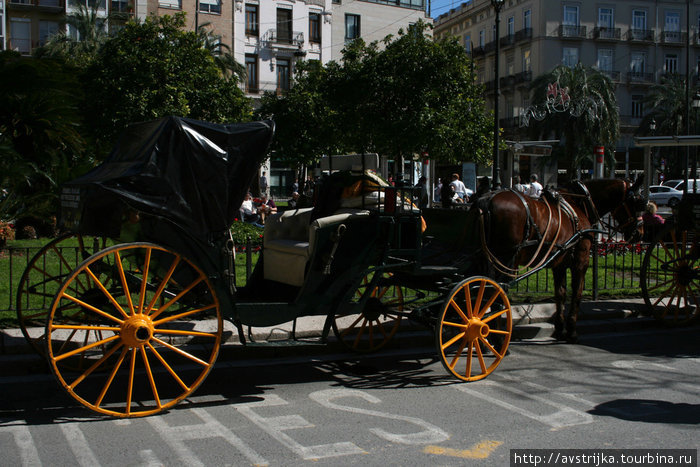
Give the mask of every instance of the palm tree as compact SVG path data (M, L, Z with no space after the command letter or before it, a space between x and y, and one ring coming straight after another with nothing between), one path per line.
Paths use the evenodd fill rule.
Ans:
M579 63L573 67L561 65L535 79L530 86L532 107L531 114L538 121L531 126L535 137L555 137L563 141L564 156L568 161L568 175L574 179L583 162L593 159L595 145L606 147L606 156L609 162L614 162L614 148L619 135L619 109L616 101L614 84L608 76L596 68L585 66Z
M100 14L100 9L104 8L105 0L98 0L88 5L86 1L76 0L69 0L70 5L78 10L76 12L66 15L65 23L77 32L77 38L65 31L52 36L44 46L38 49L34 54L38 57L46 57L61 58L74 65L83 66L87 65L96 54L98 49L109 37L106 26L109 19L123 19L123 14L105 16Z
M213 32L209 29L210 23L204 23L197 28L197 33L202 43L202 47L211 53L218 67L224 75L228 76L235 79L239 82L245 80L246 72L245 66L236 61L229 46L221 42L221 37L212 33Z

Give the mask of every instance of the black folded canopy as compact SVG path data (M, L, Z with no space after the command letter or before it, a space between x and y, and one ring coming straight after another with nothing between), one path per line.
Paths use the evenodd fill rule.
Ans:
M112 151L103 163L85 175L64 185L61 198L62 222L66 228L85 234L109 236L117 236L127 208L151 216L169 221L189 234L202 238L209 234L226 231L237 216L244 197L265 155L274 132L274 122L268 121L234 124L216 124L177 117L166 117L158 120L131 126L125 131Z

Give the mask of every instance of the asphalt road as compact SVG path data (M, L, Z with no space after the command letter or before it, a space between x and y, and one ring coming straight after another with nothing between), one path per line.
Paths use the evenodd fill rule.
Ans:
M514 343L500 367L487 380L465 384L449 378L431 348L394 350L364 358L346 354L294 355L281 349L275 358L223 359L194 396L167 413L140 419L123 420L95 417L63 393L50 375L42 373L0 377L0 447L3 465L79 465L83 466L175 465L509 465L510 449L695 448L700 444L700 327L662 331L654 328L583 336L578 346L545 341Z

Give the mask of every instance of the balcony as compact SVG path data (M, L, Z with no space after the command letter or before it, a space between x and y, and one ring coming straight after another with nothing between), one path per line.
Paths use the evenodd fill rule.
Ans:
M654 42L654 31L649 29L630 29L627 33L627 40L634 42Z
M593 38L602 41L617 41L621 39L621 28L597 27L593 31Z
M627 78L628 84L654 84L654 74L652 73L631 71L627 73Z
M303 47L304 43L304 36L303 32L293 32L286 30L270 29L261 37L261 42L267 46L272 48L289 49L299 49Z
M674 45L681 46L685 45L686 39L686 33L678 31L662 31L660 34L660 40L663 44L668 45Z
M36 9L40 11L51 13L61 13L65 11L65 0L9 0L7 3L8 8L12 9L21 10Z
M476 48L475 46L472 52L472 56L477 57L477 56L481 56L485 54L485 47L483 46L477 46Z
M524 28L516 32L515 37L515 41L518 42L532 39L532 28Z
M484 50L487 54L495 51L496 45L496 41L491 41L484 46Z
M509 129L518 128L520 125L520 116L512 116L514 117L510 117L499 119L499 126L504 129Z
M515 40L515 34L511 34L500 38L500 46L503 47L508 47L514 45L516 41Z
M516 82L515 75L508 75L510 76L501 77L499 83L500 81L500 86L501 88L505 88L514 86Z
M514 75L516 85L519 84L528 83L532 81L532 71L523 71Z
M325 7L325 1L323 0L304 0L304 2L308 5L314 5L322 7Z
M586 38L586 26L567 25L563 24L559 26L559 37L563 39L582 39Z

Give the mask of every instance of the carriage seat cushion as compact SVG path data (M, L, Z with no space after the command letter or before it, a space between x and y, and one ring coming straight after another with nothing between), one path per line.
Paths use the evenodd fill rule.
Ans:
M358 216L369 216L369 211L354 210L317 219L311 222L311 212L314 208L310 208L282 212L271 216L266 222L263 239L264 278L267 279L295 286L303 286L306 265L313 252L315 235L316 230L323 227L341 223Z

